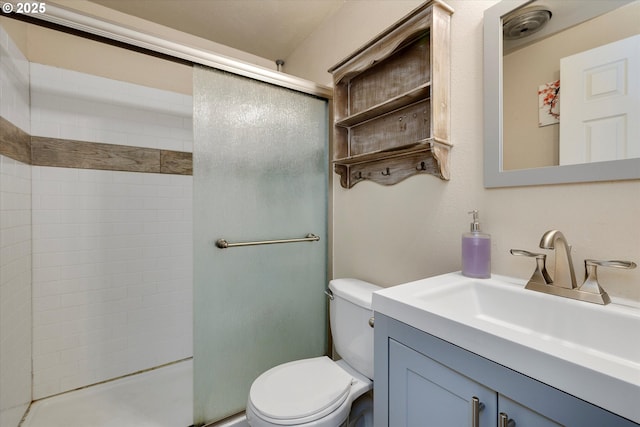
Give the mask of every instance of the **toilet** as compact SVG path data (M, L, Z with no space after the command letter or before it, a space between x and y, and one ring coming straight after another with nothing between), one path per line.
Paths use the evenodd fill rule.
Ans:
M370 391L373 385L373 329L370 323L373 313L371 309L371 295L381 287L356 279L336 279L329 282L330 310L330 323L335 349L342 359L335 361L325 356L294 361L278 365L259 376L251 386L246 409L247 421L251 427L298 426L307 427L369 427L373 425L373 411Z

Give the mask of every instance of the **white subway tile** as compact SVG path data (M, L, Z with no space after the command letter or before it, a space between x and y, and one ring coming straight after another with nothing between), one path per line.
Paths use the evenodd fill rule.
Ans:
M49 181L38 179L33 179L32 186L32 191L33 195L55 195L61 193L61 183L54 181Z
M102 170L84 169L77 169L79 182L105 183L112 183L114 173L111 171Z
M158 325L164 325L163 317L172 316L171 311L162 311L158 314L138 310L145 304L176 305L180 300L175 293L181 292L177 282L166 285L167 277L184 274L179 266L158 273L144 269L151 268L158 269L174 262L170 255L172 248L170 244L160 249L155 245L159 239L147 239L134 235L144 231L157 233L161 236L185 229L182 221L170 221L169 218L182 219L176 212L162 214L163 222L159 225L145 225L149 219L157 219L157 212L165 212L158 209L162 203L156 203L154 212L121 209L110 215L94 215L88 209L73 218L82 221L73 229L66 223L49 231L50 235L59 235L68 232L78 235L95 234L95 227L100 228L105 224L94 221L117 220L123 222L111 224L114 228L108 229L114 233L100 240L102 246L115 248L101 255L95 251L83 252L85 257L78 257L78 262L94 263L87 266L60 269L61 277L70 279L56 281L64 306L75 304L79 307L90 306L92 313L104 315L120 312L126 316L128 325L138 325L145 330L147 354L149 348L164 348L159 342L164 339L170 327L165 327L163 333L158 333ZM116 361L127 361L127 367L140 363L146 368L161 359L174 357L175 350L159 356L154 354L152 360L128 346L122 355L112 358L114 364L105 370L117 370L122 368ZM37 258L42 264L64 264L70 261L66 252L60 252L71 242L78 242L77 238L70 238L59 241L49 238L48 247L52 254L51 258ZM110 288L89 292L79 285L77 276L90 276L95 274L105 274L112 277L102 285L107 286L118 286L117 290ZM112 189L122 182L139 181L138 175L121 175L116 180L94 175L83 176L84 180L106 182L106 188L102 187L96 190L101 193L118 194ZM154 176L139 187L127 187L126 193L133 191L142 196L144 188L156 193L165 190L161 185L173 180ZM72 311L59 310L36 316L39 322L68 322L80 314ZM86 331L78 335L83 345L90 346L98 342L105 343L101 332ZM124 208L123 197L108 196L112 206ZM57 198L56 203L73 205L74 198ZM184 196L173 187L163 193L178 197ZM93 378L105 379L99 369L95 370L89 369ZM180 344L185 334L182 330L172 341ZM165 296L155 296L163 283ZM60 377L60 383L71 382L67 377ZM75 354L76 348L70 348L64 352ZM123 273L128 270L142 271L141 273ZM85 318L85 323L91 323L94 317ZM162 256L160 261L147 257ZM86 360L87 367L95 361ZM69 215L65 213L62 217L69 220ZM176 262L183 263L185 258L181 258ZM86 188L82 189L78 186L80 192L86 192ZM37 390L43 390L43 386L37 386ZM93 281L93 276L84 279ZM110 274L117 269L120 273ZM38 236L42 232L36 228ZM190 288L190 283L182 288ZM88 373L83 380L88 381ZM90 259L92 255L100 258Z
M77 346L77 340L76 336L67 336L65 337L59 337L34 340L33 351L34 356L39 356L47 354L55 354L62 350L72 348ZM40 381L48 381L57 375L56 371L64 371L67 367L63 365L58 365L53 368L45 370L44 373L40 373Z
M29 221L29 215L24 215L24 211L12 210L4 209L0 207L0 226L2 229L6 229L20 226L25 224L25 221Z
M157 137L157 148L166 150L177 151L181 151L184 145L184 141L180 139L176 138L162 137Z
M40 175L39 179L46 181L77 182L79 177L79 169L66 168L62 168L39 166L34 166L33 168L38 170Z
M45 356L34 357L32 361L34 371L42 371L46 369L52 368L60 363L60 353L56 353L56 354Z
M41 381L39 377L34 373L33 388L33 395L34 399L36 399L57 394L63 391L60 386L60 380L45 381Z
M31 120L31 132L32 136L46 137L53 138L61 138L60 125L54 122L42 120Z
M115 172L113 176L113 182L119 184L139 184L143 182L143 178L144 174L133 172Z
M33 298L33 310L38 311L38 312L56 309L61 306L61 296L57 295L48 295L50 296L38 297Z
M193 152L193 141L184 141L182 151L187 152Z
M54 266L56 267L43 267L33 268L33 275L32 279L34 284L41 283L47 283L53 281L61 280L62 279L60 271L60 267Z
M61 222L61 215L60 211L35 210L35 207L32 213L32 218L33 224L53 224Z
M192 355L191 300L192 296L190 267L191 247L192 178L184 176L39 167L30 169L34 194L30 198L33 213L34 377L34 394L36 398L149 367ZM35 64L32 128L44 136L65 135L108 143L127 143L136 146L182 150L192 145L191 97L154 90ZM15 224L20 220L10 213L2 211L0 224ZM11 182L11 187L27 191L26 186ZM58 82L57 94L51 90L51 82ZM22 200L8 196L14 206Z
M59 134L58 138L65 139L82 141L91 142L103 142L98 139L98 131L92 128L84 127L80 127L75 124L58 124Z
M17 425L31 399L31 371L30 367L32 327L31 320L32 294L31 287L31 206L30 197L31 187L29 166L0 155L0 271L0 311L2 318L0 325L0 383L12 392L5 396L0 411L0 418L2 423L15 418L11 425ZM9 107L2 110L3 117L27 131L20 121L18 109L25 109L24 105L15 104L20 94L7 92L22 89L6 86L4 72L0 104ZM12 60L11 55L7 56L3 55L0 68L7 66ZM12 82L9 86L22 84L20 79L12 76ZM7 106L7 100L15 103Z

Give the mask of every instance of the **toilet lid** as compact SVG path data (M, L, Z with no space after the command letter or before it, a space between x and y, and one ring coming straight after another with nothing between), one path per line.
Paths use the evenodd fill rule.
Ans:
M305 422L310 422L326 415L342 404L349 394L353 378L325 355L324 357L300 360L283 364L275 367L264 373L253 382L250 391L250 398L254 408L260 413L269 418L281 420L288 420L306 418Z

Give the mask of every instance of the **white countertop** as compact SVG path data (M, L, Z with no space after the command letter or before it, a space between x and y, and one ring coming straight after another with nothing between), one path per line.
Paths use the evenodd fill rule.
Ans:
M525 280L496 275L489 279L469 279L457 272L420 280L384 289L373 294L373 310L430 334L622 416L640 424L640 309L636 303L615 299L605 306L555 296L524 289Z

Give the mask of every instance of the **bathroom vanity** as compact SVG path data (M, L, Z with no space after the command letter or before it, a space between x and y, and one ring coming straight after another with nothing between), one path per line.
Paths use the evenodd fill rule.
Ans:
M373 305L375 312L375 427L441 425L464 426L638 426L640 421L640 345L633 336L640 321L640 310L632 306L602 306L524 290L524 281L494 275L492 279L481 280L465 278L457 272L386 289L374 294ZM574 334L572 322L589 330L591 317L599 325L597 334L623 327L624 331L613 332L613 337L604 339L603 348L590 345L588 336L570 338ZM630 333L622 347L604 355L606 348L616 344L625 330ZM572 323L563 327L566 315Z

